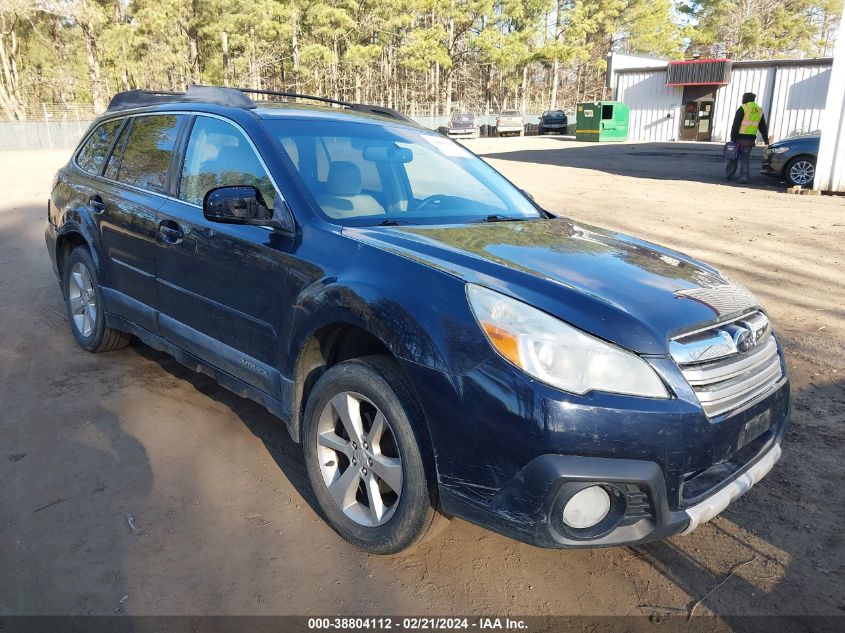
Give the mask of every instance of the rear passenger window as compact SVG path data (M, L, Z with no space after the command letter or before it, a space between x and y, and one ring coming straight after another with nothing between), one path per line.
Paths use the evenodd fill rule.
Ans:
M77 163L80 168L89 173L97 175L100 174L102 167L115 136L123 119L119 119L105 122L98 127L89 137L77 156Z
M260 191L268 208L272 208L274 204L275 190L267 173L246 137L234 126L220 119L200 116L195 121L185 155L179 189L179 198L195 204L202 204L205 194L215 187L245 185L257 187Z
M132 120L130 119L121 131L110 156L104 174L105 177L112 180L117 180L121 161L128 136L132 127Z
M165 192L167 175L182 116L174 115L156 115L135 117L121 156L115 155L108 168L107 175L115 180L147 190L161 193Z

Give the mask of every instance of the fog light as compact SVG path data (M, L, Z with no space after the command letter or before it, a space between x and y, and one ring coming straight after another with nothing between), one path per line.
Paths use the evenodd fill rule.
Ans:
M562 515L563 522L569 527L579 529L589 528L599 523L608 515L611 505L610 495L600 486L593 485L583 489L571 497L564 507Z

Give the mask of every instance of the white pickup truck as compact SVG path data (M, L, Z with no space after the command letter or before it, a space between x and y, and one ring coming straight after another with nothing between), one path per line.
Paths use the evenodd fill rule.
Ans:
M524 118L521 112L514 110L506 110L501 112L496 121L496 132L499 137L503 136L507 134L512 134L522 136L524 132Z

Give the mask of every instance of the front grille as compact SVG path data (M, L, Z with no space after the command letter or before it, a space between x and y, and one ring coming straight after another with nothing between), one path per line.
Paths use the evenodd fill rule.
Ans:
M670 345L670 351L686 379L695 392L706 414L711 418L740 407L756 399L771 390L783 378L783 370L775 338L771 334L768 318L758 311L732 321L674 339Z

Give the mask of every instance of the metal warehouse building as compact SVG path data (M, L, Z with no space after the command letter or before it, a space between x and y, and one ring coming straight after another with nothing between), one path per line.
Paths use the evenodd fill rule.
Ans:
M630 109L629 140L658 142L679 140L724 142L729 135L734 114L745 92L755 93L769 123L769 134L774 139L781 139L793 134L820 129L830 81L832 58L733 62L729 60L694 60L677 62L624 55L613 54L608 61L608 80L614 99L625 102Z

